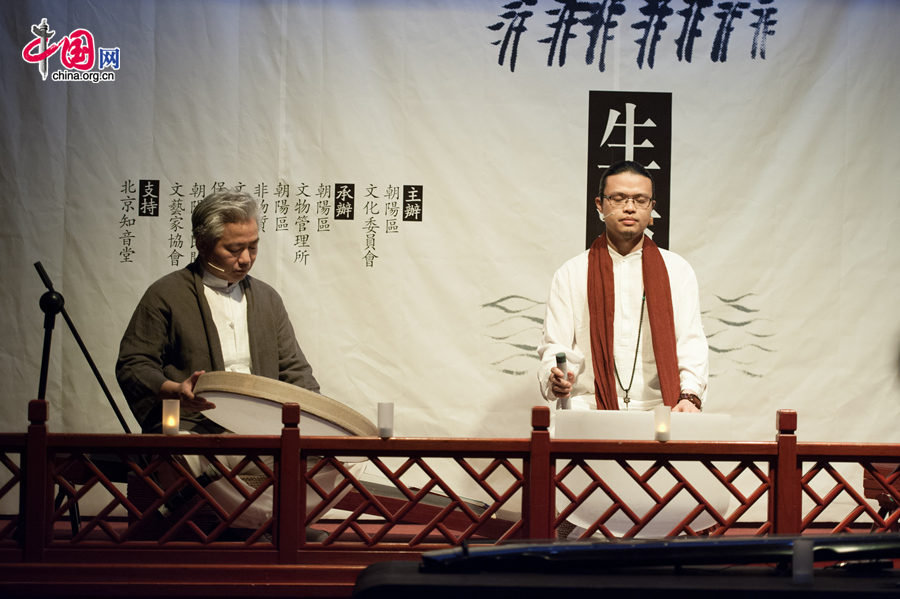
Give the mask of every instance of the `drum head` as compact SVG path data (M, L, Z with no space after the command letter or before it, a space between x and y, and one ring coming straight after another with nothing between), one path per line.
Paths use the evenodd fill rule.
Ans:
M216 408L202 412L205 416L230 431L238 434L257 435L279 435L283 426L281 416L283 403L298 403L301 410L300 429L303 435L318 436L378 436L377 427L366 417L345 405L322 395L294 385L268 378L251 374L217 371L204 373L195 384L194 393L215 404Z

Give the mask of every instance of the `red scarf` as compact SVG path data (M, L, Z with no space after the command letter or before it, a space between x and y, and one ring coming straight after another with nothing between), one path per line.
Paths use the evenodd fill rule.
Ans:
M590 320L591 346L595 383L595 393L598 409L618 409L617 390L613 349L613 325L615 310L614 280L612 259L609 253L607 237L605 233L594 241L589 252L587 291ZM679 402L680 380L676 349L676 344L671 293L667 271L659 247L646 235L643 240L642 272L654 354L664 404L673 407Z

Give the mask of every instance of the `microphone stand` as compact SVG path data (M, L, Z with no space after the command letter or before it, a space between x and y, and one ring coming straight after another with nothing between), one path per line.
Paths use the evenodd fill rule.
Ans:
M88 364L125 432L131 434L132 432L117 405L92 358L65 309L63 296L53 288L52 282L40 262L36 262L34 265L41 279L48 291L43 294L39 301L40 308L45 313L43 348L38 394L38 399L45 400L51 344L56 315L61 314L74 338L78 344Z
M45 400L49 363L51 340L57 314L62 314L64 319L125 432L129 434L132 432L119 409L92 358L65 309L63 296L54 290L52 282L40 262L36 262L34 266L48 291L41 296L39 304L45 314L44 325L45 329L38 395L38 399ZM185 489L181 489L165 504L157 509L157 515L166 519L171 513L180 508L196 495L196 489L189 485ZM204 487L221 476L212 466L194 479ZM70 509L71 526L73 535L77 534L80 526L80 515L77 502L73 502ZM65 493L61 488L56 500L58 508ZM146 467L146 458L140 456L137 460ZM103 456L93 456L98 459ZM104 465L98 465L102 470ZM91 456L85 456L90 460Z
M61 313L74 338L78 344L86 360L125 432L129 434L132 432L119 409L92 358L64 307L64 297L54 289L51 280L40 262L35 262L34 266L47 290L40 298L39 305L45 315L44 322L44 335L38 394L38 399L45 402L48 375L51 344L56 315ZM77 502L73 501L70 507L70 522L73 535L77 534L80 527L80 513ZM60 487L55 503L57 509L65 497L65 491ZM103 471L109 469L106 464L98 464ZM92 456L84 456L90 461ZM121 476L112 475L117 479ZM98 459L103 456L93 456Z
M53 288L53 284L40 262L36 262L34 265L47 290L40 298L39 305L45 314L43 350L38 395L38 399L45 400L52 333L54 328L56 315L61 314L78 345L125 432L131 434L132 432L119 409L92 358L65 309L63 296ZM161 518L167 518L171 512L181 507L197 493L190 484L187 489L182 489L166 504L156 509ZM80 527L80 515L77 502L73 502L70 508L70 516L73 535L77 534ZM215 480L217 472L212 468L195 478L204 487ZM94 461L99 458L102 463L96 464L102 470L122 465L117 462L110 462L108 466L100 456L86 456L87 460ZM57 508L61 503L65 493L61 487L56 499ZM113 478L123 478L127 473L118 471L114 474L110 473ZM138 462L146 467L146 457L138 456Z

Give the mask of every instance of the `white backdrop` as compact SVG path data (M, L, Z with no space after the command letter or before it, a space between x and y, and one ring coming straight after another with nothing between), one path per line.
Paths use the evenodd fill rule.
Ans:
M0 430L24 431L26 401L36 396L42 343L41 285L31 263L42 260L115 397L133 423L113 375L119 339L138 298L149 283L170 270L170 203L175 185L189 202L193 185L267 185L268 218L254 274L281 290L299 338L324 392L374 419L376 401L396 401L396 433L411 436L519 436L527 434L531 407L541 402L534 372L544 302L553 270L583 248L588 93L592 90L662 91L673 94L670 247L691 261L700 282L704 322L712 347L709 410L734 414L743 433L770 440L777 408L797 409L802 440L898 441L900 324L895 305L900 283L895 194L900 163L899 3L885 1L753 0L733 24L727 61L711 60L719 8L707 9L690 63L675 53L682 17L669 15L651 66L637 60L643 2L629 1L606 48L605 71L586 59L587 29L574 25L565 64L548 64L551 12L563 5L549 0L531 1L513 71L508 54L499 62L506 1L61 1L2 4L0 147L0 261L2 265L0 375L6 386L0 409ZM54 332L49 391L52 430L113 433L120 428L61 318ZM46 82L21 53L42 17L60 39L78 27L91 31L99 47L121 49L115 82ZM160 180L160 217L134 219L131 262L123 262L122 186L143 179ZM316 231L316 191L320 185L356 184L356 219ZM386 232L389 188L423 185L423 222L399 222L396 233ZM307 257L297 261L296 203L303 188L312 195ZM367 267L364 198L369 187L379 196L374 263ZM752 57L754 10L775 8L765 57ZM288 231L276 230L278 183L289 185ZM58 55L49 59L51 72L62 68ZM189 260L189 233L185 231L184 259Z

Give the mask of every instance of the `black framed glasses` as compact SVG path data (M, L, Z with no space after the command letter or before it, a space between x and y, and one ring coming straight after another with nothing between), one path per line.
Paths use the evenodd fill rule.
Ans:
M603 198L611 203L612 206L617 207L623 207L628 201L632 201L635 207L643 209L649 208L653 201L650 197L643 195L628 196L621 194L614 194L612 195L604 195Z

